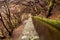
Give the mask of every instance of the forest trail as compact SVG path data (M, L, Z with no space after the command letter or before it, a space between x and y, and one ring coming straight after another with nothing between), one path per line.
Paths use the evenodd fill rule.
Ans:
M34 27L32 20L31 15L29 15L30 17L26 22L26 24L24 21L23 25L19 26L18 28L14 30L12 37L12 40L30 40L39 39L39 38ZM24 23L25 23L25 24L24 25Z
M30 14L30 17L27 22L23 30L23 31L18 40L36 40L34 39L39 40L39 37L34 27L31 16Z

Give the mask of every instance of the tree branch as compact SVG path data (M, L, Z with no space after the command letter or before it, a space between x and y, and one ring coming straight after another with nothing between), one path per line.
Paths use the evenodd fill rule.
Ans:
M3 20L3 18L0 12L0 15L1 19L0 19L2 22L5 29L6 29L10 36L11 36L11 33L6 26Z

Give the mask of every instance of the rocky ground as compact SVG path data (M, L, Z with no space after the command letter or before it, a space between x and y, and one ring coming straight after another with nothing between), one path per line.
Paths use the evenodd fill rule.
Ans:
M23 31L18 40L39 40L39 37L36 31L32 22L32 18L30 17L27 22L23 30Z
M26 21L24 21L22 25L21 25L16 29L15 30L13 33L12 38L12 40L39 40L39 37L34 27L32 20L31 15L30 16Z

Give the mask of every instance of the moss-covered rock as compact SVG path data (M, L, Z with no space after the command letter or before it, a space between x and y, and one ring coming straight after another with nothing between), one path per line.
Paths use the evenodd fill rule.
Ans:
M60 27L59 23L60 25L60 21L53 20L51 19L43 18L35 16L32 17L35 28L38 33L38 35L39 35L41 40L60 40Z

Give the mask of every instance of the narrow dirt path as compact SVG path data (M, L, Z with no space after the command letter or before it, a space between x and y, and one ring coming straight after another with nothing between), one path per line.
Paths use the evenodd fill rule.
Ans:
M31 15L28 15L31 17L27 19L29 20L25 20L22 25L18 27L18 28L14 30L12 37L12 40L39 40L39 37L34 27L32 20Z
M23 30L23 31L18 40L39 40L39 37L34 27L31 16L30 14L30 17L27 22Z

